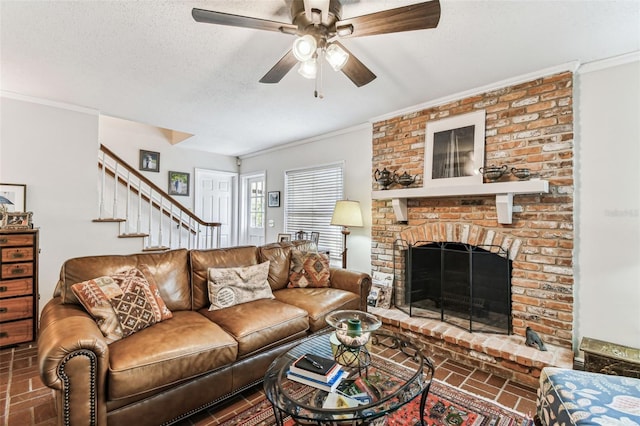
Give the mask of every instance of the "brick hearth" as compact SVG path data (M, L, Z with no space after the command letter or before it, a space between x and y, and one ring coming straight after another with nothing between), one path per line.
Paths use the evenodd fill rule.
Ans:
M546 344L548 351L542 351L525 345L523 337L513 335L509 336L470 332L438 320L409 316L400 310L370 307L369 311L377 316L388 329L395 329L415 338L422 344L424 354L428 356L441 356L501 377L532 387L537 389L541 369L548 365L567 368L573 368L573 350Z
M544 365L571 366L573 341L574 297L573 249L574 245L573 200L573 73L563 72L482 93L373 123L372 152L372 172L384 169L416 176L416 181L411 187L423 187L426 126L428 122L485 109L485 166L528 167L534 175L549 182L549 192L544 194L514 195L513 202L520 210L514 211L512 224L498 224L494 196L476 195L429 198L409 198L407 202L407 222L397 222L391 200L372 199L372 271L397 275L403 266L394 243L399 240L450 241L475 240L484 242L487 238L506 249L512 262L512 336L481 336L423 318L404 318L402 312L390 311L383 316L390 323L414 333L434 350L448 352L453 358L464 357L493 369L511 370L516 380L530 385ZM522 345L526 326L532 327L553 350L546 354ZM513 176L505 176L502 180L518 180ZM374 180L372 190L381 189Z

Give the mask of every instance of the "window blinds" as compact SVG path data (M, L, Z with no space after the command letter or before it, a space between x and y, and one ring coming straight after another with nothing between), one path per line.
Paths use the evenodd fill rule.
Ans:
M294 239L296 232L303 231L309 233L313 231L318 232L320 236L318 244L319 248L329 250L332 259L339 259L342 252L342 240L341 227L330 224L336 201L343 199L343 171L342 164L333 164L313 168L285 171L285 200L284 204L285 222L285 232L291 234Z

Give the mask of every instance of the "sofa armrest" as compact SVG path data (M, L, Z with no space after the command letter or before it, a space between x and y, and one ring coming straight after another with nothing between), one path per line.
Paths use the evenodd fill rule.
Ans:
M371 288L371 278L369 274L337 268L330 268L330 287L350 291L360 296L360 310L367 312L367 298Z
M54 298L43 308L38 339L38 358L40 377L45 385L55 390L58 418L58 424L70 425L83 424L106 424L106 376L109 353L107 342L94 320L80 305L70 304L62 304L60 298Z

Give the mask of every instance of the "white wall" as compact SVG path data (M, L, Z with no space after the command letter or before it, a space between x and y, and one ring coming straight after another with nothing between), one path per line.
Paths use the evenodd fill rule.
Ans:
M585 65L576 76L576 116L575 171L576 192L575 283L575 346L579 345L583 336L640 348L640 61L637 53L630 62L610 66L606 63Z
M266 170L266 183L267 191L284 191L285 170L308 167L344 161L344 196L349 199L360 201L364 224L363 228L350 228L351 232L347 239L348 253L348 269L371 273L371 175L372 137L370 125L365 125L328 135L307 142L257 155L242 158L242 174ZM277 234L284 231L284 207L267 208L266 221L273 220L275 226L266 228L266 242L275 242Z
M139 123L101 115L99 120L100 126L99 132L100 142L129 164L137 169L139 164L139 149L160 152L160 172L140 172L148 179L165 191L168 189L168 171L174 171L190 173L190 183L189 196L175 196L174 198L184 206L193 211L194 205L194 178L195 168L198 168L230 172L237 172L238 168L235 157L226 156L181 148L180 144L171 145L167 136L160 128Z
M0 182L27 184L27 210L33 212L34 226L40 229L40 257L39 278L40 308L52 297L63 261L73 257L104 254L123 254L139 252L143 249L141 239L117 239L118 224L112 223L92 223L98 215L98 150L100 141L135 168L138 164L139 148L161 152L160 173L145 172L146 176L162 188L167 188L168 170L188 172L193 173L194 167L230 171L236 171L235 158L190 150L170 145L155 127L102 117L95 111L2 93L0 100ZM182 197L184 205L191 209L193 205L192 197Z

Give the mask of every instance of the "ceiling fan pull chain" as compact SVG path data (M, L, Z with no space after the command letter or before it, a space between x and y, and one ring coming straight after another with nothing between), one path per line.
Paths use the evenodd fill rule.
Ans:
M314 96L317 98L321 99L325 98L322 92L323 74L324 53L324 49L321 49L319 54L318 61L318 68L316 76Z

